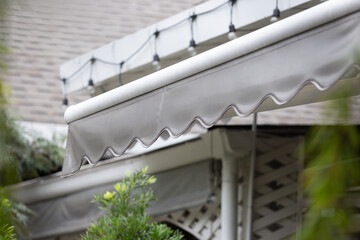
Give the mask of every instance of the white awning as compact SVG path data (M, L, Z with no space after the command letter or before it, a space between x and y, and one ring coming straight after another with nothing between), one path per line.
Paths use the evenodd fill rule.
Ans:
M255 112L318 101L321 92L339 84L355 82L360 70L360 0L332 0L249 34L157 72L74 106L69 107L64 116L69 125L69 129L65 159L63 167L63 176L71 175L78 171L84 161L95 164L109 151L116 156L122 155L134 141L139 141L145 146L150 146L165 130L173 136L179 136L189 129L196 121L206 127L211 127L231 109L239 116L245 116Z
M31 216L29 226L32 233L31 239L41 239L52 236L57 236L73 232L77 232L84 231L90 223L103 215L105 212L99 209L99 205L91 202L95 193L103 193L112 188L116 181L98 186L94 186L53 198L27 204L28 207L38 214L35 216ZM152 185L152 189L158 200L151 202L148 210L148 214L155 215L163 214L207 203L211 196L212 191L211 184L211 161L205 160L162 172L153 173L157 179L156 183Z

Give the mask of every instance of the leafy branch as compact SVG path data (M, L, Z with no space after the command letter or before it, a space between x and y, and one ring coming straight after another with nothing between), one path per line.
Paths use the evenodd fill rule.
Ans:
M108 191L103 194L95 194L93 202L98 202L106 213L103 217L98 219L96 223L92 223L88 228L85 236L82 237L82 240L95 240L99 239L108 240L131 240L135 239L142 240L181 240L182 236L179 231L173 231L168 225L152 222L152 218L146 213L150 201L155 200L153 193L149 185L155 183L156 179L152 176L147 175L147 167L132 174L128 172L126 177L121 181L114 185L114 191Z

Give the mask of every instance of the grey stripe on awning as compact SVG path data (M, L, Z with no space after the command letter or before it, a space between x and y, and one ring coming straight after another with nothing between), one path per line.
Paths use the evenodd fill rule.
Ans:
M65 161L63 167L63 175L70 175L77 172L85 160L95 165L108 150L120 156L135 141L140 141L146 146L151 145L163 131L168 131L174 136L178 136L185 132L196 120L206 127L211 127L220 119L227 110L231 109L241 116L246 116L255 111L260 111L283 107L289 105L297 105L317 101L320 95L319 90L323 91L334 85L339 79L355 77L359 73L360 15L360 11L349 15L286 39L248 54L198 73L145 94L70 123L67 144Z
M103 193L113 188L114 183L96 187L61 197L31 204L27 206L36 212L37 216L30 218L30 229L32 233L31 239L62 235L69 233L82 231L86 229L90 222L95 220L103 214L98 204L90 202L95 193ZM155 196L158 200L151 203L148 213L152 215L158 215L207 203L211 194L211 160L204 161L161 172L154 174L157 179L156 183L151 186Z

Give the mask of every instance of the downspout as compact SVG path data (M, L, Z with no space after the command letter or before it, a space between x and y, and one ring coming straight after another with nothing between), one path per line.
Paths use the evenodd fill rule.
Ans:
M221 198L221 239L228 240L237 240L238 220L237 222L238 210L238 160L233 156L224 156L222 160Z
M245 240L249 240L251 239L252 227L252 218L253 210L252 212L253 204L252 206L253 201L254 183L255 164L256 156L256 149L257 127L257 113L254 113L253 118L252 128L253 136L253 144L251 153L251 157L249 167L248 183L247 192L246 196L247 196L246 202L247 204L246 209L245 207L246 212L244 222L246 222L244 232L245 230L244 239Z

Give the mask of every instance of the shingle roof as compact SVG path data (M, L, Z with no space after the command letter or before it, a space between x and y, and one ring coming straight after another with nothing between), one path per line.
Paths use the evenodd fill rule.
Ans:
M27 121L57 123L64 123L61 105L62 99L61 84L58 78L58 69L61 64L75 57L147 26L167 17L198 4L202 0L185 0L173 1L159 0L155 1L145 0L124 0L120 1L112 0L97 1L93 0L34 0L30 1L14 1L11 12L6 21L8 46L12 52L7 56L8 71L5 77L7 84L11 86L13 97L12 101L14 108L21 115L23 120ZM69 98L71 104L81 101L89 96L82 94L77 94Z

